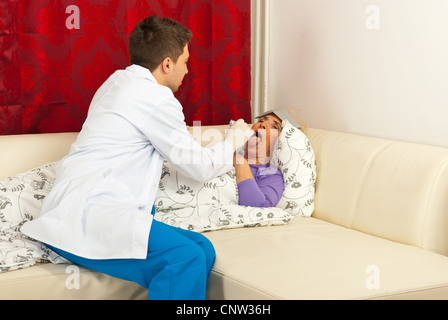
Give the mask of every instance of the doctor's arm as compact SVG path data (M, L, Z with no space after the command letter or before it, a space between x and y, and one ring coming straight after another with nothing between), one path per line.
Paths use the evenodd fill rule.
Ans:
M188 131L182 111L182 107L178 101L173 98L160 102L145 125L145 132L155 149L178 171L182 174L195 180L205 181L223 174L231 170L233 163L233 155L235 146L227 135L224 141L217 143L209 148L205 148L195 141L193 137Z

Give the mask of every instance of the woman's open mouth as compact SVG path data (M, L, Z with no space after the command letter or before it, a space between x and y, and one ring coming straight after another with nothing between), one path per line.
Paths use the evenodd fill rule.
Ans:
M255 133L248 141L249 146L256 146L261 143L262 139L262 137L256 130Z

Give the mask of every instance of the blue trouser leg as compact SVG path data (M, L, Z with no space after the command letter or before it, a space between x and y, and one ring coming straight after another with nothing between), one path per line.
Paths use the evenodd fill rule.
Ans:
M215 253L213 246L207 238L198 233L169 226L158 221L154 220L151 229L148 245L147 259L122 259L98 260L86 259L49 246L53 250L71 262L108 275L138 283L148 289L148 298L152 300L200 300L205 299L206 284L208 275L214 263Z

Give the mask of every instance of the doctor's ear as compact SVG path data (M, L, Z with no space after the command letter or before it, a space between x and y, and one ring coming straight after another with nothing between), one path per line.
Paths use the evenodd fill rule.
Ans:
M168 57L164 59L161 64L162 70L165 73L170 73L173 67L173 62L171 58Z

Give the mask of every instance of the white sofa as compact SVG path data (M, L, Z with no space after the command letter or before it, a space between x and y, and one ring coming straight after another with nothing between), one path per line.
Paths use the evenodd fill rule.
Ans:
M208 299L447 299L448 293L448 149L308 128L307 134L316 153L317 179L314 215L310 218L295 217L288 225L253 228L230 229L205 233L215 246L217 258L208 283ZM36 265L24 269L0 273L0 299L147 299L147 292L140 286L81 268L62 264L56 265L50 263ZM76 137L75 133L1 136L0 179L61 158L65 154Z

